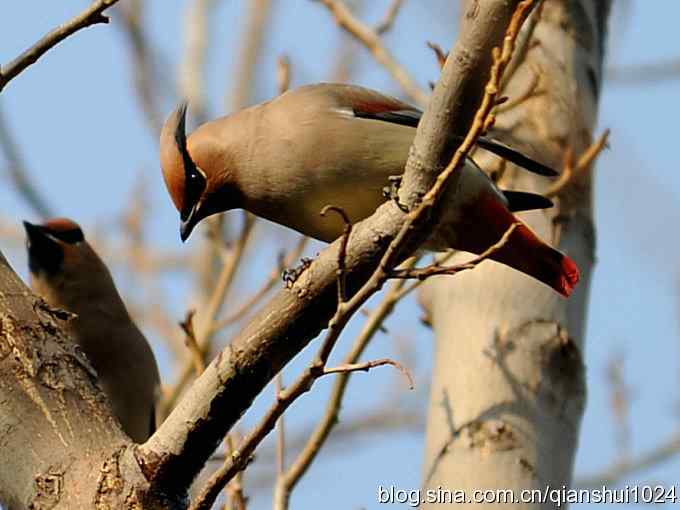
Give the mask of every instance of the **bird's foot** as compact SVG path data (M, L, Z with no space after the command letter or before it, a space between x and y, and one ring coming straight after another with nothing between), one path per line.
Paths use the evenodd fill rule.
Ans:
M394 176L389 176L388 178L390 185L383 188L383 197L390 200L394 201L398 208L404 212L408 212L409 210L407 206L399 201L399 189L401 185L402 181L402 175L396 175Z
M300 264L296 267L288 269L284 269L282 272L282 279L285 285L285 288L290 289L294 284L300 276L312 263L313 259L304 257L300 259Z

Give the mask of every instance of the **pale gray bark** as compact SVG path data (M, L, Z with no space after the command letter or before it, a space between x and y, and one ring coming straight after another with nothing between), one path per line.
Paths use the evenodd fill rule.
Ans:
M432 386L424 464L424 488L464 489L471 498L474 489L514 489L518 497L521 489L569 486L586 396L583 354L585 316L594 251L591 197L591 179L587 176L568 185L554 210L526 213L522 217L542 237L570 255L581 269L581 281L575 293L567 300L532 279L499 264L489 262L454 279L440 278L428 282L421 296L436 335ZM538 73L538 93L499 117L496 126L507 129L514 138L531 145L545 162L556 168L562 167L565 148L570 146L577 156L592 143L602 71L604 33L610 2L598 0L545 0L540 18L536 10L525 27L525 33L536 22L530 42L517 53L521 59L504 93L511 98L521 96ZM509 167L503 174L502 186L540 192L546 191L549 181ZM479 155L476 161L491 169L495 163ZM534 508L555 506L551 502L543 506L536 501ZM469 20L463 17L463 29Z

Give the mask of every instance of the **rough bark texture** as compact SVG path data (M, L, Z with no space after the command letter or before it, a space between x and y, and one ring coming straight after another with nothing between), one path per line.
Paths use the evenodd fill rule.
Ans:
M571 184L560 197L558 207L548 211L527 213L523 217L545 240L550 240L573 258L581 270L581 283L570 299L564 300L550 289L507 267L489 262L454 279L439 278L427 283L421 296L436 334L433 376L424 465L424 488L465 489L469 498L475 489L513 489L518 497L521 489L569 486L586 396L583 353L585 315L594 250L590 179L589 175ZM556 168L562 167L566 146L578 155L591 144L602 72L604 32L610 3L602 0L547 0L525 27L525 32L537 20L530 42L518 54L521 59L504 93L512 99L524 95L537 73L539 78L537 94L500 116L495 126L511 131L512 137L531 144L541 155L542 160ZM504 186L543 193L550 181L507 167L500 182ZM495 163L479 155L478 163L493 169Z
M83 355L59 327L61 313L51 309L33 295L18 278L0 253L0 447L2 467L0 471L0 500L7 510L26 508L39 509L112 508L174 508L163 496L147 493L148 485L133 457L133 445L112 416L101 389L96 384L96 374Z

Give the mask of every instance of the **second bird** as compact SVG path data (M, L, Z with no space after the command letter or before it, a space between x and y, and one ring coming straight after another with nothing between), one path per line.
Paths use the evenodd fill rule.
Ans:
M396 99L362 87L337 84L319 84L299 87L269 101L202 125L187 138L185 131L186 106L182 106L168 118L161 133L160 159L166 185L181 218L181 239L186 240L197 223L210 215L236 208L241 208L320 240L330 242L342 235L343 223L336 218L322 218L319 213L325 205L341 207L354 223L371 215L384 200L383 190L391 176L402 175L422 112ZM506 242L491 258L532 276L567 297L578 281L579 273L573 261L542 241L513 215L514 211L551 207L551 202L542 196L514 191L501 191L469 158L461 169L460 188L447 199L442 226L425 245L432 250L456 249L479 254L497 242L513 223L520 223ZM554 171L501 143L488 138L479 138L478 145L530 171L544 175L557 175Z
M160 383L158 370L153 353L147 341L130 317L117 290L107 267L85 239L82 230L74 221L58 217L40 225L24 222L26 233L32 289L50 305L76 314L75 318L67 322L66 329L73 340L77 342L97 372L99 382L125 432L137 443L143 443L155 429L155 405Z

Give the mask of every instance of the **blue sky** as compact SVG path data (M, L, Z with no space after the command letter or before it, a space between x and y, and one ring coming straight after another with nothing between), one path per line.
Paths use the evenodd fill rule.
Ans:
M598 131L611 127L610 149L601 156L596 169L595 212L598 238L597 261L591 291L586 354L589 394L576 467L577 476L598 472L616 458L617 448L604 369L612 356L624 355L626 380L632 389L631 427L633 456L657 445L678 429L680 362L678 241L680 177L676 155L678 80L630 85L604 82ZM90 28L67 40L6 87L0 102L31 176L59 213L77 219L87 229L113 230L135 187L142 181L150 192L146 207L152 216L149 234L158 247L178 251L192 249L196 244L180 245L177 216L165 192L158 167L156 142L147 129L131 84L131 70L127 40L115 22ZM422 460L422 430L366 436L322 456L294 493L294 508L374 508L377 484L418 487ZM340 34L324 8L308 0L278 0L275 6L253 93L254 100L264 100L275 94L275 59L281 52L290 55L293 67L293 85L325 80L332 68ZM418 325L419 311L412 300L403 304L387 325L392 335L378 335L367 357L406 356L416 376L417 391L408 393L402 381L387 368L355 377L343 409L343 420L349 420L392 399L400 406L425 413L431 333ZM658 61L680 55L680 40L676 36L680 4L672 0L657 0L653 3L639 1L618 2L612 17L608 66L619 66ZM424 43L428 39L449 48L456 23L455 2L407 0L393 31L386 36L387 44L423 86L438 75L434 59ZM4 10L0 22L0 62L7 62L50 29L79 12L89 2L24 0ZM220 2L211 20L211 44L205 73L209 108L215 114L223 113L224 93L237 78L233 75L245 1ZM181 45L182 18L187 2L148 1L147 19L150 35L158 53L158 62L171 63L163 69L167 90L173 91ZM399 91L388 75L360 48L354 82L398 95ZM21 219L38 219L17 196L0 165L2 219L17 225ZM315 422L331 383L325 380L288 415L290 427ZM286 232L268 227L259 230L255 267L267 272ZM635 475L629 482L679 483L680 458ZM169 278L167 300L179 320L186 306L186 282ZM0 246L22 278L26 276L26 259L21 245L8 237ZM389 1L375 0L362 11L362 18L376 22ZM252 508L270 508L269 490L252 491ZM250 424L269 403L272 391L266 391L246 418ZM257 286L257 275L241 275L236 294ZM355 320L337 351L342 354L361 322ZM166 379L172 376L163 347L156 346ZM304 364L304 356L285 371L289 381ZM123 290L135 295L134 281L122 274ZM162 99L163 115L172 108L173 98ZM414 355L404 355L404 344Z

